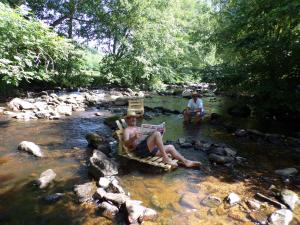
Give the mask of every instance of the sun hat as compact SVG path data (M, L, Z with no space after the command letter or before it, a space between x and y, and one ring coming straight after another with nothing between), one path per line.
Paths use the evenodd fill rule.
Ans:
M199 93L195 91L193 92L192 92L191 96L199 96Z
M125 118L133 117L137 117L138 115L133 111L127 111L127 116L126 114Z

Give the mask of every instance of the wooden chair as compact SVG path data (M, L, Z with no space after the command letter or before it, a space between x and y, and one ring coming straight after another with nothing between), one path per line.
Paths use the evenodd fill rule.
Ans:
M138 116L143 116L144 114L144 99L142 98L136 98L134 99L129 99L128 102L128 112L131 111L135 112Z
M127 126L127 125L124 119L119 120L121 121L117 120L116 123L118 127L120 129L116 131L119 143L118 152L119 155L128 159L137 161L143 163L153 166L161 168L165 170L166 171L170 171L172 168L173 170L172 166L163 162L162 163L163 159L162 157L153 156L145 157L145 158L137 156L132 152L130 152L128 148L125 146L124 145L122 141L123 131ZM179 160L173 160L173 162L177 162Z

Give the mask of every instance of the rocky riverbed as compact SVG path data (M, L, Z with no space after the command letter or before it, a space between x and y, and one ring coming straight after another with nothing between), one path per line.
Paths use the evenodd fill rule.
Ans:
M180 113L186 101L182 98L165 96L146 99L146 122L157 123L165 121L167 125L165 141L172 144L188 158L200 160L205 164L201 170L180 168L170 173L163 173L133 162L124 161L116 156L116 141L112 135L112 130L104 124L108 124L114 130L114 119L126 112L126 104L129 98L145 96L143 92L123 91L89 91L74 93L40 93L35 97L13 100L2 110L4 114L1 119L0 192L2 197L0 201L0 221L4 224L31 224L40 221L45 224L111 224L137 223L147 220L146 224L298 224L300 217L298 201L299 189L299 164L296 158L289 157L297 146L284 143L288 136L279 136L280 143L274 142L265 132L262 139L254 139L251 129L245 128L246 133L242 136L238 136L238 128L232 133L210 123L211 116L219 106L219 100L216 96L204 97L208 113L204 123L199 125L183 125ZM61 112L59 107L66 107L70 113ZM60 116L51 121L51 116Z

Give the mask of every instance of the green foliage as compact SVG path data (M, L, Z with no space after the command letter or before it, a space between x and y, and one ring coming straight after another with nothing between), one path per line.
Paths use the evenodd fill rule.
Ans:
M297 0L275 0L271 1L261 0L231 0L224 3L218 3L215 5L216 9L217 23L215 36L215 40L217 45L217 54L223 62L217 68L215 79L219 85L225 89L233 92L255 97L255 105L266 108L276 110L296 110L300 111L300 96L299 92L300 70L300 8L300 2Z
M209 7L205 4L195 0L175 1L170 2L158 0L154 1L147 0L143 1L135 1L119 1L117 5L112 5L112 12L117 12L108 15L107 21L115 21L107 25L109 33L112 37L112 49L104 58L101 65L101 73L106 75L107 82L115 84L136 87L140 86L153 88L157 89L162 83L179 83L199 79L199 70L213 61L208 58L214 58L211 54L214 48L212 45L207 45L203 40L208 38L211 31L209 17L211 16Z
M81 74L81 68L84 63L82 55L84 52L74 45L71 41L59 36L54 32L49 29L46 25L34 19L30 18L25 19L18 9L14 10L5 5L0 2L0 80L4 81L8 84L16 86L23 80L29 81L34 79L61 83L67 75L70 78L74 76L77 77Z

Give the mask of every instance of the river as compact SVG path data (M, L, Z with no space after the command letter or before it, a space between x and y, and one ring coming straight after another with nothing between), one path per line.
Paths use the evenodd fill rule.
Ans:
M85 134L95 131L111 135L111 130L103 124L103 117L95 117L96 108L91 108L87 111L75 113L71 116L56 121L42 120L23 121L9 120L4 117L0 118L0 223L6 225L57 224L122 224L122 220L118 217L114 222L99 216L94 210L88 207L81 207L77 204L73 189L74 185L83 183L90 180L87 174L87 156ZM215 143L226 143L238 151L238 155L247 159L248 163L244 166L232 169L210 165L204 153L193 149L178 149L181 153L190 159L202 161L206 167L211 166L212 172L207 174L200 170L180 168L168 173L160 173L142 168L134 163L122 163L120 177L122 186L130 193L132 198L143 201L143 205L153 208L158 211L158 219L154 222L149 222L145 224L164 224L168 225L197 224L244 224L231 214L244 215L240 211L236 213L233 209L219 209L201 204L202 199L210 195L224 199L231 191L239 194L243 199L252 197L257 192L265 193L272 184L281 188L286 186L300 195L299 188L282 183L274 174L274 170L289 167L295 167L299 169L300 156L290 149L265 143L257 143L250 140L240 140L220 127L211 125L206 121L199 125L184 125L182 116L172 114L159 116L145 122L154 124L165 121L167 125L167 131L163 140L176 140L181 137L203 140ZM266 132L280 132L287 133L291 132L288 124L267 124L254 119L231 119L236 126L259 129ZM186 99L170 96L159 96L152 98L146 98L145 105L152 107L161 106L171 109L182 110L186 103ZM53 169L57 175L55 184L46 190L38 190L32 182L40 173L49 168ZM37 159L32 156L17 150L17 145L24 140L31 141L39 145L47 155L44 159ZM229 101L223 98L205 97L204 101L207 114L214 112L225 114L224 102ZM45 196L58 192L66 193L62 199L56 203L50 204L44 200ZM300 211L299 207L294 210L294 219L292 225L300 224ZM181 200L184 196L197 206L196 210L190 208ZM111 112L105 111L104 116L110 116Z

